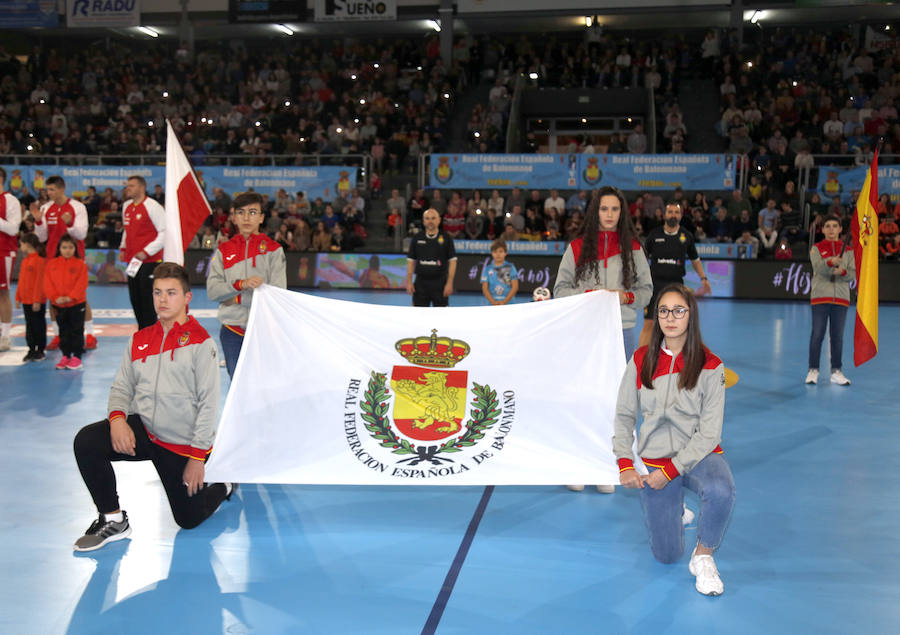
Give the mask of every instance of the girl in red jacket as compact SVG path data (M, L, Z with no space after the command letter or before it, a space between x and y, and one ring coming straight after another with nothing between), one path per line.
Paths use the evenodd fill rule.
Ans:
M43 246L35 233L29 233L20 238L20 248L24 256L20 268L18 282L15 295L16 306L23 309L26 326L26 341L29 349L23 360L24 362L45 360L46 336L47 327L45 313L46 296L44 290L44 271L46 262L43 256Z
M78 370L82 368L81 358L84 352L84 324L86 305L86 294L88 283L88 271L85 262L76 256L76 241L67 234L60 239L57 249L57 256L46 264L44 278L44 287L46 295L57 311L56 319L59 331L60 349L63 355L55 369Z

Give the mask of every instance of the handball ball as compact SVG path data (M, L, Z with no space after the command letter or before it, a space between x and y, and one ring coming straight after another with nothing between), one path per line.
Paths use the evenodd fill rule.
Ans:
M551 293L549 289L545 287L536 287L533 292L533 301L540 301L549 300L551 297Z

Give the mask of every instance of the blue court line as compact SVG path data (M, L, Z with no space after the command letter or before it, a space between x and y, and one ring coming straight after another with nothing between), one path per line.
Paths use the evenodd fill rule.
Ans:
M428 619L422 630L422 635L434 635L456 582L463 563L467 555L488 503L494 490L494 485L486 486L478 505L469 524L456 555L446 576Z

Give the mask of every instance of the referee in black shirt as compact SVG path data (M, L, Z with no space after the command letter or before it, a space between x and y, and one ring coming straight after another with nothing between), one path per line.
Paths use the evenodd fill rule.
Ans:
M439 230L441 218L437 211L432 208L423 213L424 234L418 234L412 237L408 254L406 284L407 291L413 296L413 306L448 306L449 297L453 291L453 282L457 265L457 258L452 238ZM415 282L412 281L415 272Z
M645 249L647 253L653 284L653 296L644 310L645 318L638 345L648 345L656 317L656 304L659 293L666 286L673 283L683 283L685 272L685 264L688 259L702 281L702 292L697 295L711 294L711 287L696 249L693 235L680 225L683 214L683 202L671 201L665 206L664 217L665 224L652 229L648 234L645 241Z

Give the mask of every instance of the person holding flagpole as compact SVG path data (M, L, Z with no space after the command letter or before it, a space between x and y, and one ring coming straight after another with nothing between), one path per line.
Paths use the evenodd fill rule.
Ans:
M152 274L157 264L162 261L165 231L165 210L157 201L147 196L145 179L139 175L132 175L126 180L125 191L128 198L124 205L123 216L124 229L119 250L120 261L129 263L127 271L129 295L139 330L155 323L156 317L153 305Z
M850 281L855 277L855 261L852 249L848 250L846 244L839 239L841 229L840 218L831 214L824 219L823 228L825 239L814 245L810 252L813 273L811 287L812 328L809 349L809 368L805 384L818 384L819 364L826 326L830 329L831 382L840 385L850 385L850 380L842 373L842 353L843 331L850 300Z

